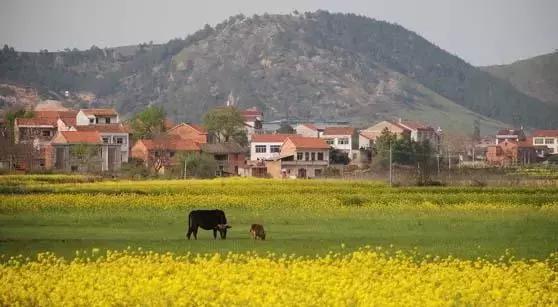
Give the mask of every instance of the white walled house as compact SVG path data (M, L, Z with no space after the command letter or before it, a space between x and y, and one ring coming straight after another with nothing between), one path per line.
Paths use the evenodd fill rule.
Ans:
M554 154L558 154L558 130L535 130L532 136L534 146L546 146L548 149L548 153L552 155Z
M115 145L119 145L120 151L121 162L128 162L130 153L130 133L128 129L118 122L114 124L102 124L77 126L77 131L97 131L100 135L102 139L102 144Z
M323 139L297 136L289 136L281 147L280 157L272 161L266 161L267 173L274 178L309 178L320 177L323 173L324 169L329 165L329 145Z
M81 109L76 116L76 131L97 131L101 136L103 144L114 145L119 145L121 162L128 162L130 154L130 131L119 122L119 114L113 109Z
M355 129L351 127L326 127L323 132L321 138L323 138L326 142L329 145L333 148L344 152L348 154L350 159L355 159L352 155L352 137L355 131Z
M117 112L113 109L81 109L78 113L76 117L76 123L78 126L83 125L110 124L119 123L119 117Z
M250 145L250 160L254 161L259 160L268 160L280 157L281 147L285 141L288 137L294 135L284 134L261 134L259 135L252 135Z

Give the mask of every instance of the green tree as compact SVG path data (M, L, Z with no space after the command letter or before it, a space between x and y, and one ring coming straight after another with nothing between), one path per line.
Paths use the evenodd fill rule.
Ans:
M153 138L155 136L165 131L165 127L164 123L166 116L165 110L161 107L150 106L143 111L139 113L134 116L131 121L131 126L133 130L133 134L134 138L139 139Z
M6 111L4 115L4 118L7 125L7 134L9 138L13 141L15 136L14 131L15 133L14 126L16 117L17 118L31 118L35 115L32 111L26 110L22 108L16 108L18 109L14 109Z
M218 169L218 165L213 156L206 154L184 154L179 158L180 164L184 171L184 167L186 172L183 177L198 178L214 178Z
M391 133L386 127L382 132L380 136L376 140L374 146L374 153L373 158L374 164L381 168L385 168L389 167L390 143L393 150L393 146L397 140L397 136L395 133Z
M221 108L216 108L205 114L203 120L204 126L207 130L215 139L215 141L219 143L224 142L229 142L233 141L238 143L243 146L247 145L248 141L244 125L244 120L241 113L235 107L225 107Z

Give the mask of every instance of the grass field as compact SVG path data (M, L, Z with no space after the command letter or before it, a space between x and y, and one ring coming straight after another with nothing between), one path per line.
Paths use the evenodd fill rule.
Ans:
M464 258L497 257L510 248L517 257L543 259L558 248L558 194L556 188L390 188L378 182L308 181L289 181L222 179L208 181L92 182L88 178L72 177L40 176L36 178L2 177L3 192L0 196L0 255L33 255L42 251L51 251L64 256L72 256L77 249L89 250L93 248L108 249L142 248L162 252L170 251L180 254L191 252L240 252L249 250L304 255L324 254L330 251L350 251L365 245L388 247L393 244L394 249L410 250L415 249L424 254L452 255ZM186 215L193 208L219 208L225 211L232 227L226 241L213 240L211 232L200 230L199 241L185 241ZM251 223L264 223L269 239L263 243L250 240L248 230Z
M390 188L379 182L363 181L288 181L245 179L222 179L203 181L105 181L79 176L0 176L0 305L47 306L83 305L90 306L120 305L247 306L318 306L391 305L395 306L430 305L442 306L477 305L558 305L558 192L556 188L498 188L476 187ZM222 208L232 227L227 240L213 240L211 232L201 231L197 241L185 240L186 216L194 208ZM248 229L251 223L264 223L268 233L268 241L249 240Z

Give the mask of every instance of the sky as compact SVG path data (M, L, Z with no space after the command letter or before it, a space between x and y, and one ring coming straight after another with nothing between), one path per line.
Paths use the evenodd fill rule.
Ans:
M209 24L213 26L231 16L241 13L248 16L266 13L289 13L296 9L301 12L321 9L333 12L354 13L399 24L417 33L443 49L464 59L474 65L496 65L509 63L541 54L553 52L558 49L558 0L355 0L272 0L181 0L161 0L155 1L131 0L0 0L0 44L13 46L16 50L31 51L46 49L53 51L69 48L87 49L94 45L102 48L137 44L144 42L162 43L174 38L182 38Z

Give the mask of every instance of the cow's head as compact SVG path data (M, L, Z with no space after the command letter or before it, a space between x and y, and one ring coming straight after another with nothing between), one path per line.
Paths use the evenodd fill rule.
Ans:
M222 239L226 239L227 229L232 228L230 225L226 224L218 224L217 226L217 230L219 231L221 238Z

